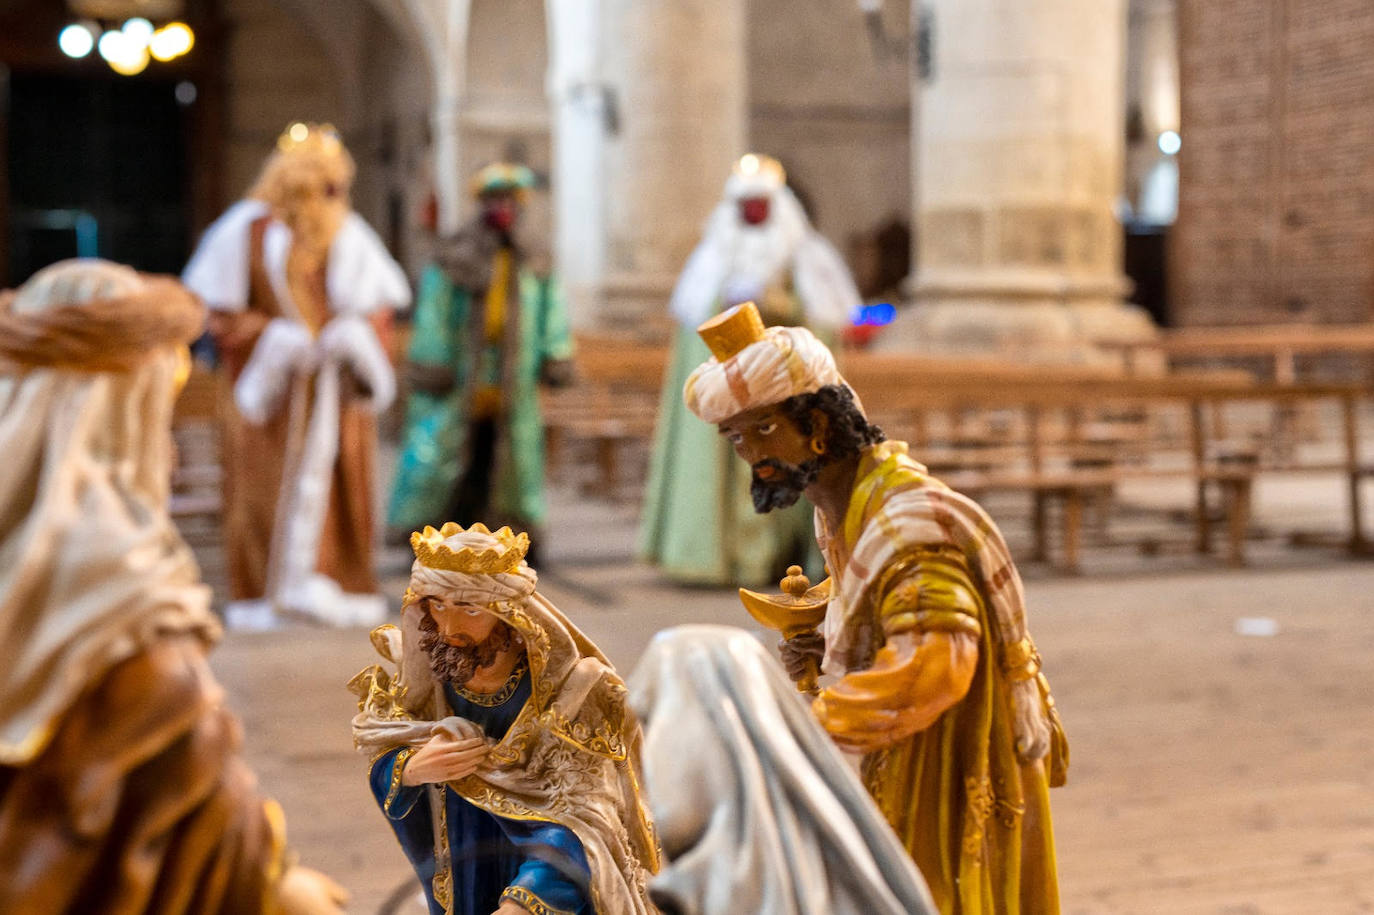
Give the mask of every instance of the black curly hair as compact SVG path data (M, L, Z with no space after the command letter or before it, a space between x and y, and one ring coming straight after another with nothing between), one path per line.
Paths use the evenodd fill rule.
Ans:
M818 409L830 419L826 443L826 460L843 460L859 453L867 447L884 441L886 437L881 429L868 421L856 402L853 394L847 385L836 384L823 387L815 392L795 395L782 402L778 407L797 427L802 434L809 436L813 433L812 411Z

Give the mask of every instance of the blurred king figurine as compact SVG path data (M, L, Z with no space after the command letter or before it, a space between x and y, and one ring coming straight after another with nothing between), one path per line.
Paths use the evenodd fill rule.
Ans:
M810 325L825 335L847 325L861 298L839 253L811 226L776 159L751 153L740 159L725 186L725 196L709 219L703 239L689 259L671 296L670 309L678 327L662 394L640 532L640 552L673 580L695 584L757 583L776 578L787 565L803 554L810 541L810 515L802 505L764 517L751 510L747 476L736 467L724 443L686 413L680 395L688 373L709 354L695 332L697 325L726 308L747 300L757 301L766 324Z
M172 405L191 365L186 345L201 332L205 311L179 283L101 260L76 260L50 266L0 301L0 447L6 459L0 482L0 765L0 912L87 915L273 915L339 912L340 890L320 874L287 863L281 807L261 795L239 752L242 730L206 660L220 630L193 556L168 515Z
M718 430L752 471L753 499L761 512L789 507L804 493L815 507L815 535L833 576L821 634L795 638L783 645L788 672L801 681L819 654L832 681L812 703L817 719L843 749L863 754L862 773L867 788L925 877L939 910L945 913L1056 913L1059 905L1048 789L1065 781L1069 750L1027 623L1022 582L995 523L977 504L941 483L868 420L828 349L806 328L765 327L756 307L748 302L707 322L699 330L714 355L688 378L683 395L688 409Z
M569 380L572 345L567 312L557 281L546 271L536 271L516 238L517 221L535 178L526 166L495 162L479 171L471 184L480 208L473 221L442 245L438 263L425 270L418 296L407 371L410 390L401 454L390 503L388 525L393 531L413 529L450 518L467 524L481 519L531 530L535 540L545 519L544 472L544 430L538 402L538 384L563 384Z
M399 628L389 625L373 630L373 644L394 669L373 665L349 683L361 702L352 727L356 746L371 758L371 789L419 877L433 915L646 915L655 911L648 900L647 880L657 868L657 842L639 788L641 732L627 705L627 687L596 647L536 589L536 574L525 561L528 535L450 523L412 535L415 559Z
M378 622L386 612L373 571L375 415L394 398L395 381L387 349L391 309L410 303L406 277L371 228L348 205L355 164L332 127L295 123L283 133L251 193L210 226L185 271L184 280L211 308L210 327L221 361L224 394L222 447L225 543L232 598L225 615L231 623L270 624L275 612L291 611L338 624Z

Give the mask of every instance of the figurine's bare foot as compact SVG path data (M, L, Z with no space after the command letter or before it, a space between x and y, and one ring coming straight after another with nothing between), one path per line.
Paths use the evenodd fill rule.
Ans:
M285 872L278 887L278 901L282 915L342 915L350 894L340 885L322 872L295 864Z

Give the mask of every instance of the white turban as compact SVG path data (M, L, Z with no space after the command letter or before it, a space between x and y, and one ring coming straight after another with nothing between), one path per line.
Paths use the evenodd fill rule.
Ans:
M685 384L684 397L687 407L706 423L718 423L747 410L779 403L799 394L812 393L826 386L844 384L830 350L806 328L773 326L766 329L763 337L724 361L713 358L695 369Z
M448 599L476 606L485 606L503 601L522 601L536 590L537 574L523 559L513 571L493 574L461 572L425 566L418 557L412 566L409 590L414 597L441 594ZM456 552L469 548L478 554L488 550L503 551L507 546L490 533L471 529L449 536L442 541L443 545Z

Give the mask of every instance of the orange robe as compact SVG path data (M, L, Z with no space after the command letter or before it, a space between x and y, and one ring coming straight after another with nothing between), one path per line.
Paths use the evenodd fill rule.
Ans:
M279 807L257 794L254 777L238 755L241 727L221 703L222 693L206 666L204 644L195 636L168 636L116 666L84 692L63 717L52 741L32 762L20 768L0 767L0 912L99 915L243 915L275 912L277 883L283 868L283 833Z

